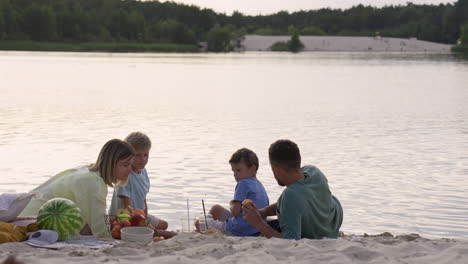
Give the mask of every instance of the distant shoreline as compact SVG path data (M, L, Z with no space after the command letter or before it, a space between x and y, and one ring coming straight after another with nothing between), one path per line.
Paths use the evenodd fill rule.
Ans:
M419 40L414 38L406 39L402 38L370 37L364 37L322 36L300 36L300 40L304 45L303 51L357 52L437 52L450 53L453 45ZM142 53L148 52L163 53L163 52L184 53L205 52L195 45L173 44L149 43L89 42L81 43L48 42L28 41L0 41L0 50L9 51L26 51L91 52ZM239 46L233 51L271 51L270 47L277 42L285 42L289 40L291 36L277 36L247 35L242 38Z
M57 42L22 41L0 41L0 50L7 51L27 51L70 52L106 52L125 53L164 52L184 53L193 52L198 52L199 48L195 45L175 44L148 43L102 42L89 42L79 43Z
M300 40L304 45L303 51L325 51L348 52L358 51L361 52L367 51L382 52L451 52L452 45L419 40L412 38L398 38L376 37L363 37L341 36L300 36ZM240 51L268 51L273 44L277 42L285 42L289 40L291 36L272 36L246 35L241 44Z

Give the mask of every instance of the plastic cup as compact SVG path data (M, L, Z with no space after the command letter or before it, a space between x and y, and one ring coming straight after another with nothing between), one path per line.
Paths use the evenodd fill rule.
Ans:
M180 218L181 224L181 232L184 233L189 233L195 231L194 220L195 219L188 219L187 216L183 216Z

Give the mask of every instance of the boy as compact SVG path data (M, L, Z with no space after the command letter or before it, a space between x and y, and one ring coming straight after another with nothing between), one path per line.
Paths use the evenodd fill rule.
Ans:
M266 207L269 203L268 197L263 185L256 177L259 164L257 156L254 152L245 148L243 148L238 150L234 153L229 161L233 172L234 177L237 183L235 190L234 198L230 203L230 210L228 210L219 205L213 206L210 211L214 220L208 222L208 226L213 227L221 231L226 235L243 236L255 236L259 234L259 230L249 224L243 219L242 202L246 199L252 200L255 205L260 208Z
M148 210L146 200L146 196L149 191L150 185L149 177L145 168L149 157L149 152L151 148L151 142L148 136L140 132L133 132L126 137L125 141L131 144L135 150L134 162L132 166L132 171L128 178L128 184L125 186L117 186L114 190L110 208L109 209L109 215L115 215L117 210L123 208L128 209L130 206L134 209L140 209L144 211L147 219L147 223L152 225L155 229L162 230L166 230L168 226L167 222L156 217L148 214Z

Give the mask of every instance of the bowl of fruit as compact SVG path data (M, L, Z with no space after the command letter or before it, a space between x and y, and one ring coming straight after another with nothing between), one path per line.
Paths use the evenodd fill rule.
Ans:
M154 232L153 229L147 227L146 215L142 210L136 209L119 209L113 219L111 226L111 230L113 238L117 239L121 239L125 241L134 242L141 244L147 244L153 241L153 236Z

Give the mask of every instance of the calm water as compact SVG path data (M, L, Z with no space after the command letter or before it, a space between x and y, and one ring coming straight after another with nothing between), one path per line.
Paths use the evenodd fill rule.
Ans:
M267 147L278 138L288 138L298 143L303 157L303 164L315 164L327 175L332 191L342 202L345 212L343 230L348 233L378 233L387 231L397 234L415 232L427 237L448 237L468 239L468 63L445 54L320 53L286 54L256 53L212 55L208 54L179 55L169 54L40 53L0 52L0 193L29 191L52 175L68 168L93 162L103 144L110 138L124 138L130 131L143 131L151 137L154 146L147 167L152 182L148 202L150 212L168 220L173 229L181 228L179 219L186 209L186 196L190 199L191 215L201 213L201 198L208 205L219 203L226 205L232 197L235 183L227 161L235 150L242 147L249 147L258 154L260 161L258 177L264 184L272 202L277 199L282 190L275 182L267 161Z

